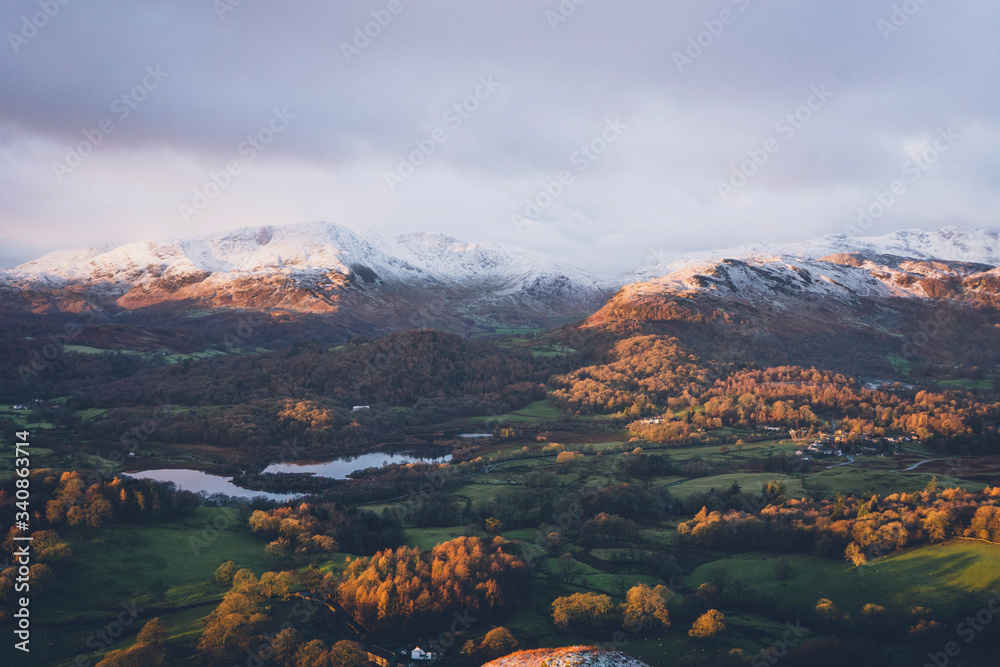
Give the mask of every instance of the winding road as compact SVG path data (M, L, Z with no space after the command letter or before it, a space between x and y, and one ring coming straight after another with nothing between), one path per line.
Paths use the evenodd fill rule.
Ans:
M942 460L948 460L943 458L939 458L935 459L931 459L923 460L907 468L900 471L900 472L904 472L911 471L925 463Z
M843 463L837 464L831 466L827 466L826 469L830 469L838 467L845 466L851 464L855 462L855 460L852 456L848 455L849 460Z

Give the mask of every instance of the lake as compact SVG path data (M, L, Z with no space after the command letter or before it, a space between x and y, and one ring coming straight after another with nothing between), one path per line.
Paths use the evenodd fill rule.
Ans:
M135 478L145 478L157 481L172 482L180 489L196 493L204 492L210 495L221 493L229 496L248 499L260 496L277 501L288 500L303 494L291 494L271 493L260 491L254 491L242 488L236 485L228 478L195 470L181 469L160 469L129 473L122 473Z
M377 468L388 464L423 463L444 463L450 461L452 457L451 450L445 447L426 446L418 449L392 450L365 453L358 455L339 457L327 462L297 462L272 464L265 469L263 473L285 473L308 474L331 479L346 479L350 473L368 468Z

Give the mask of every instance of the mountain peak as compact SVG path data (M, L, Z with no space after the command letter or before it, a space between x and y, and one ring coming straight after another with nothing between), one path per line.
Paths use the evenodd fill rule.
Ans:
M1000 233L973 228L946 226L936 231L909 229L895 231L881 236L851 237L841 234L832 234L796 242L770 242L754 243L723 249L670 254L660 253L655 263L627 274L625 282L647 280L668 275L683 267L717 261L728 258L765 260L782 258L815 260L826 256L842 254L858 254L866 257L887 256L923 260L941 260L983 264L1000 265Z
M543 321L551 313L576 313L598 307L607 295L605 289L590 275L539 253L497 243L470 243L443 234L411 233L388 239L374 232L359 233L333 222L315 221L279 226L246 227L211 233L197 238L142 241L111 248L104 247L58 251L0 273L0 284L15 289L11 294L48 308L61 308L58 290L99 294L125 308L138 308L168 301L217 306L283 309L310 312L337 312L347 297L369 312L386 305L379 299L441 299L447 291L471 312L485 313L480 320L490 320L496 312L515 319L530 312L532 321ZM438 290L438 297L427 293L426 287ZM50 290L40 299L38 289Z

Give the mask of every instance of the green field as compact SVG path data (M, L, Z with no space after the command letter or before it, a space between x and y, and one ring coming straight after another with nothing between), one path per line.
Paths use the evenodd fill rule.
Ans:
M263 543L250 535L246 528L236 526L206 534L206 526L223 525L227 518L235 524L234 514L223 508L199 508L196 516L185 520L149 526L112 527L102 530L97 538L71 538L72 560L78 574L60 581L60 587L73 593L67 597L77 605L64 605L48 618L64 621L82 620L90 616L102 617L126 599L136 598L142 604L170 607L187 605L218 596L221 589L210 583L218 565L229 559L260 574L270 568L264 557Z
M405 531L404 539L407 545L417 547L423 550L428 551L439 544L443 543L464 535L466 531L465 527L451 527L449 528L410 528Z
M900 470L871 470L857 464L853 464L827 470L823 469L803 477L803 483L808 491L826 497L832 497L839 492L867 496L876 493L884 494L900 491L916 491L925 488L934 475L930 473L922 472L920 468L905 473ZM987 485L944 475L937 475L940 488L960 487L970 490L980 490ZM900 464L900 468L908 467ZM859 462L864 459L859 456Z
M51 429L55 428L55 424L50 422L37 419L37 411L33 409L23 410L14 410L11 404L0 405L0 416L4 417L11 420L20 428L24 428L28 430ZM3 434L3 437L12 437L13 434Z
M779 473L730 473L693 479L670 487L671 493L682 498L696 492L722 491L727 489L736 481L744 491L758 493L763 485L772 480L781 480L785 482L787 489L787 496L795 498L801 497L806 494L802 481L796 477L786 476Z
M168 628L171 645L183 652L192 650L203 629L202 619L213 610L228 588L214 581L214 571L223 561L230 560L259 574L277 568L265 559L263 541L251 536L245 526L234 525L206 535L206 525L223 527L234 515L224 508L200 508L192 518L150 526L110 527L97 534L87 533L67 540L73 552L69 560L55 565L60 595L57 600L42 593L33 598L32 613L45 624L35 628L32 637L33 665L71 665L75 656L82 653L94 664L101 657L93 655L95 633L103 629L130 604L139 610L138 616L112 648L128 647L143 624L154 617L160 618ZM328 570L343 563L345 554L335 554L319 569Z
M845 561L804 554L787 555L794 576L781 581L773 570L779 554L763 553L733 555L701 550L684 551L677 537L676 524L688 518L669 514L661 522L640 526L635 545L581 545L577 525L569 528L559 549L547 554L528 546L538 557L529 601L503 623L537 646L595 643L595 639L560 633L551 622L551 602L557 597L579 592L599 592L620 603L620 576L628 585L661 582L651 573L670 557L677 557L678 571L692 589L707 580L712 569L722 567L776 602L771 617L726 610L729 633L703 648L707 655L726 655L731 648L753 655L784 630L777 617L809 610L824 596L856 619L865 603L876 603L903 614L913 606L932 607L942 618L979 607L1000 584L1000 546L962 540L911 549L856 569ZM230 559L257 572L283 568L265 560L264 542L251 536L245 527L232 527L211 536L204 536L205 524L224 515L221 508L201 508L195 517L156 525L120 526L70 536L72 572L56 566L60 599L37 596L37 614L49 624L38 628L38 656L40 665L64 665L85 648L88 637L131 601L144 608L141 622L158 615L167 625L174 650L190 652L201 631L201 622L226 591L212 579L218 564ZM555 474L552 484L562 495L624 482L655 490L666 486L676 501L693 494L727 490L736 482L745 492L758 493L765 482L783 479L789 497L831 497L838 492L866 495L921 490L933 476L920 468L906 473L891 457L858 456L856 463L827 469L845 458L814 461L811 473L760 472L767 456L786 456L803 445L786 439L751 442L722 454L718 446L671 447L645 442L627 442L631 435L620 426L592 426L581 421L576 425L586 434L559 434L560 447L533 438L491 446L482 455L494 461L524 449L531 458L502 460L488 473L465 478L453 492L456 506L493 500L501 493L523 489L526 476L543 471ZM691 621L680 622L654 638L628 635L620 648L656 664L670 664L693 649L686 633ZM648 454L668 454L678 471L659 478L623 478L617 473L621 455L639 445ZM405 527L404 543L426 549L470 533L469 527ZM500 418L541 424L561 418L558 408L543 399ZM67 454L63 457L75 467L116 471L117 465L92 453ZM532 545L537 539L537 528L504 529L503 537ZM980 489L984 484L938 475L938 485ZM680 470L695 459L707 465L708 474L690 479ZM580 461L559 464L555 456L562 448L588 452ZM571 553L576 574L570 583L562 579L561 553ZM380 513L385 509L406 507L406 500L374 502L361 506ZM83 419L98 419L104 411L92 408L76 413ZM115 647L126 647L142 623L138 622ZM52 449L35 448L32 454L44 465ZM0 476L10 469L10 455L0 456ZM323 565L328 569L344 562L342 553ZM209 407L167 409L174 412L217 410ZM634 546L633 555L624 554L623 546ZM744 437L744 433L726 432L727 437ZM479 637L489 628L476 628ZM486 535L476 527L471 534Z
M529 423L557 419L561 416L560 411L546 399L534 402L518 410L496 416L487 416L471 417L470 421L481 423L494 421L499 422Z
M952 616L980 607L1000 585L1000 546L967 540L954 540L944 543L919 547L872 561L858 569L848 562L800 554L786 556L794 572L790 579L780 581L773 569L781 557L773 554L752 554L727 557L701 565L686 580L693 588L705 582L713 568L722 567L733 577L740 577L747 585L755 586L789 604L803 608L814 606L819 597L829 598L841 609L855 615L868 603L880 604L890 611L905 612L913 606L932 607L935 611Z
M992 381L986 378L981 379L959 378L961 379L942 380L937 383L942 388L967 390L982 389L990 389L992 386Z

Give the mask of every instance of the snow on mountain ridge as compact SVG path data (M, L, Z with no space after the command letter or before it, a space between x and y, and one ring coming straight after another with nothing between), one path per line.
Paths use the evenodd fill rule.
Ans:
M412 284L457 283L482 284L512 292L546 281L570 283L570 289L599 290L597 280L585 272L563 264L543 254L495 243L469 243L440 234L406 234L389 240L373 232L360 234L331 222L307 222L283 226L246 227L193 239L133 242L114 248L94 248L55 251L26 264L0 272L7 279L58 285L73 282L102 282L124 285L140 285L165 277L208 276L221 280L225 274L233 278L278 273L307 278L335 272L350 276L356 269L381 280L396 280Z
M757 266L785 264L788 271L796 266L820 274L833 270L816 262L821 257L850 252L872 260L883 254L924 261L934 259L1000 265L1000 233L947 226L935 232L904 230L881 236L859 238L831 235L794 243L755 243L728 249L665 255L654 265L639 268L612 283L601 281L582 270L561 263L544 254L497 243L469 243L443 234L413 233L387 238L374 232L358 233L335 223L317 221L281 226L246 227L190 239L134 242L114 248L106 247L60 250L14 268L0 271L0 280L32 282L56 286L73 282L105 283L122 286L147 284L162 279L203 279L211 274L213 282L278 273L312 281L333 272L347 276L359 271L378 280L430 286L447 284L488 286L492 296L518 293L570 295L669 277L681 270L717 264L724 259L751 260ZM686 271L678 279L687 284L698 271Z
M686 264L665 275L634 282L624 287L620 293L621 297L642 299L663 294L709 294L728 299L737 299L752 303L760 300L771 305L782 302L789 295L808 293L828 297L852 299L861 296L908 296L920 288L918 284L909 290L889 282L877 280L868 270L812 260L799 260L792 262L780 257L758 258L751 262L735 259Z
M752 243L726 249L670 254L658 253L656 263L635 270L624 277L625 282L636 282L665 276L685 267L728 259L748 259L760 261L814 259L841 253L860 253L867 256L888 255L921 260L939 260L1000 265L1000 233L976 229L948 226L933 232L912 229L896 231L882 236L852 238L841 234L823 236L799 242L778 243L774 242Z

